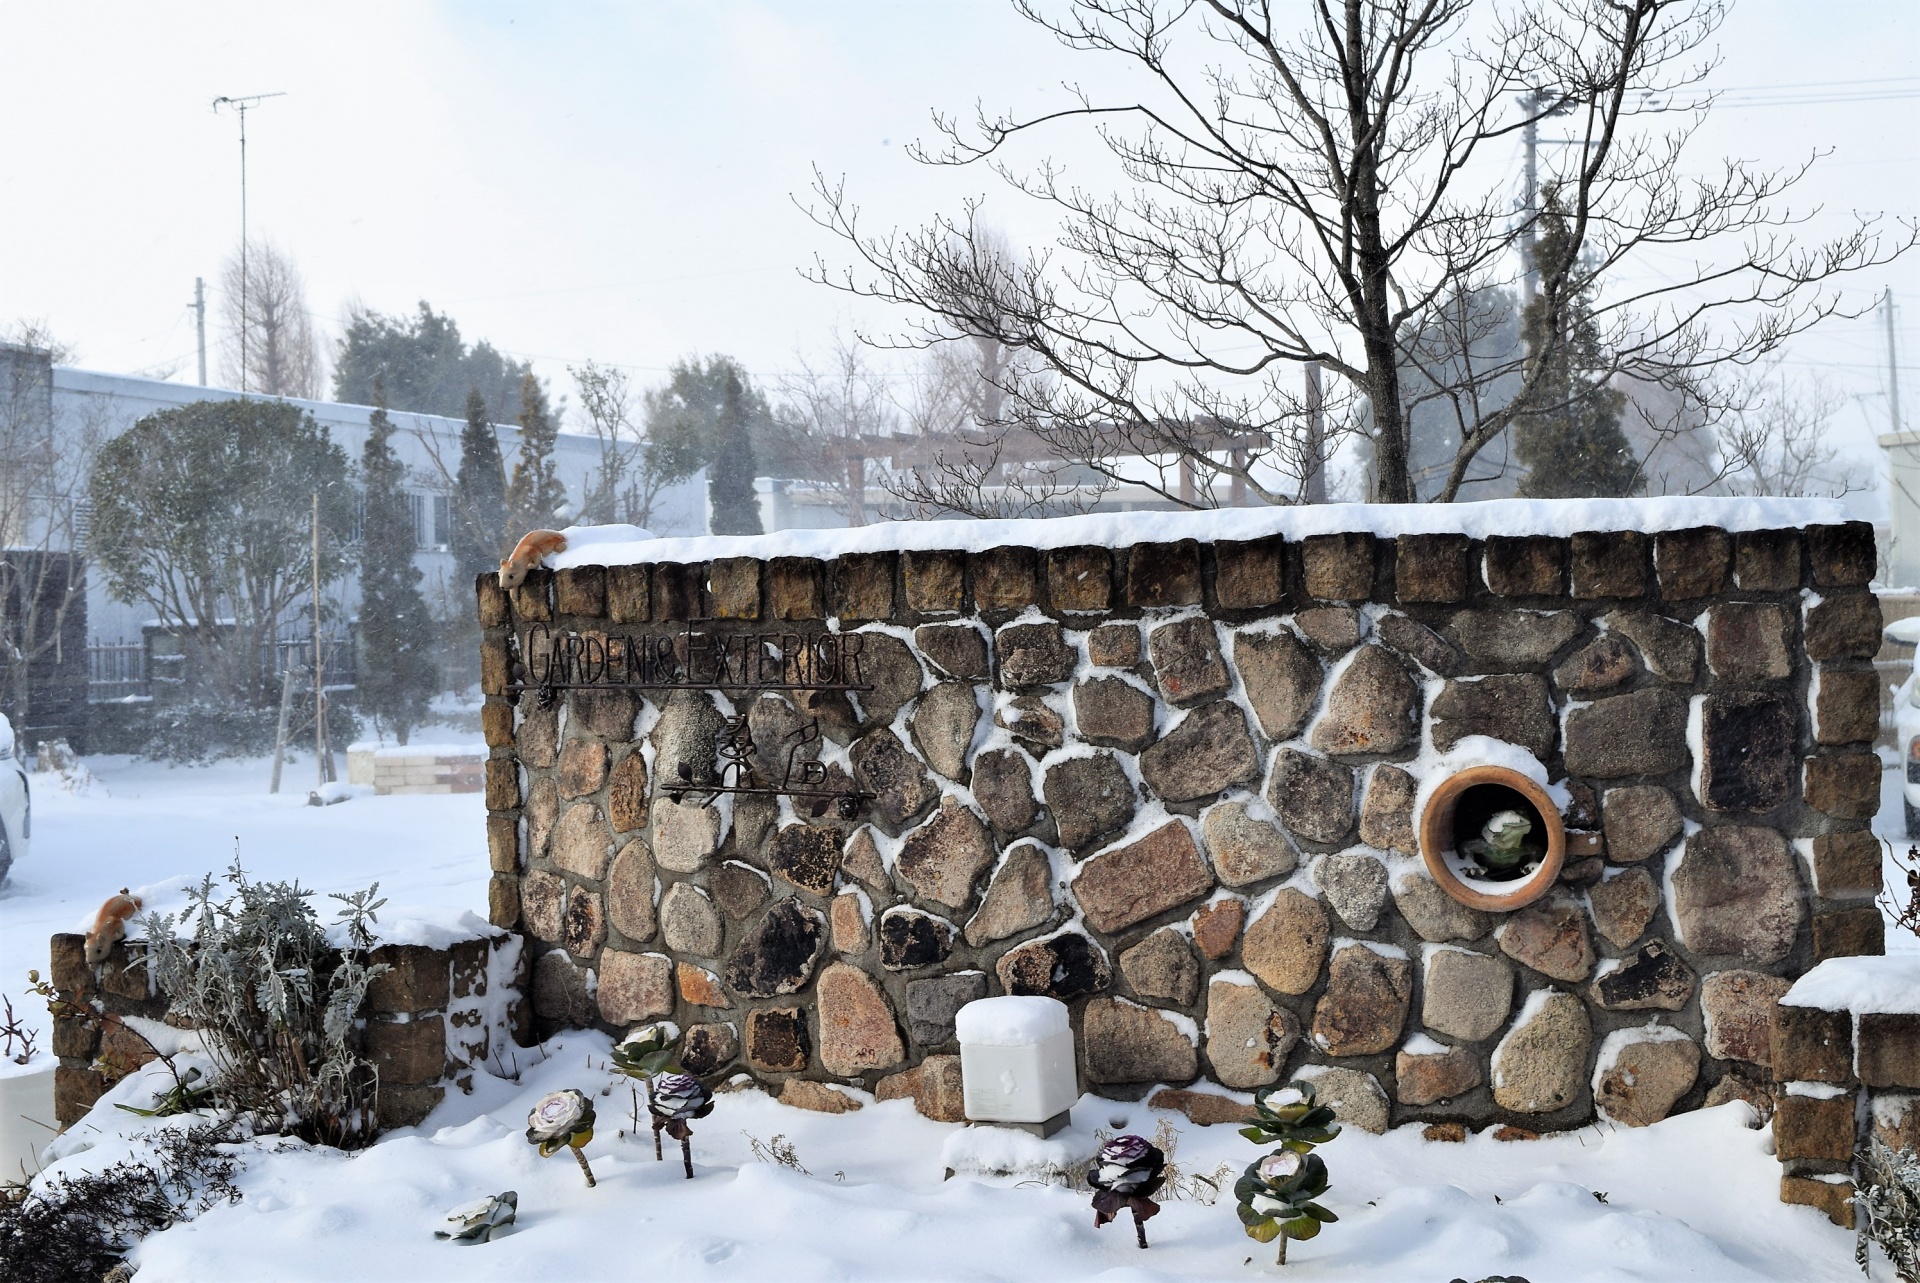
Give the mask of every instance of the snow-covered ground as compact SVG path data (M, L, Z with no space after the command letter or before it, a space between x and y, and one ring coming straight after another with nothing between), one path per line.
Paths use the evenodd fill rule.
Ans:
M1152 1250L1139 1253L1124 1222L1095 1231L1086 1194L1020 1178L943 1177L943 1151L958 1129L922 1119L902 1100L835 1117L794 1110L754 1091L726 1094L694 1131L695 1181L627 1131L629 1092L606 1072L607 1039L577 1032L520 1055L520 1082L480 1077L471 1096L455 1094L419 1129L394 1133L358 1156L258 1141L239 1183L246 1197L150 1239L136 1253L141 1283L221 1279L279 1280L695 1277L769 1279L1213 1279L1273 1274L1273 1250L1242 1236L1228 1192L1215 1205L1173 1200L1149 1225ZM1287 1276L1419 1283L1519 1274L1536 1282L1647 1280L1853 1280L1852 1237L1807 1208L1781 1206L1769 1138L1738 1103L1636 1130L1599 1126L1534 1142L1426 1143L1415 1126L1379 1138L1351 1130L1323 1149L1334 1183L1325 1202L1343 1218L1313 1242L1292 1245ZM188 880L226 868L236 848L249 872L340 892L378 881L395 917L439 908L484 908L487 875L479 796L356 798L324 809L304 806L312 761L290 768L291 791L270 798L260 761L184 769L94 757L103 793L37 792L34 849L0 897L0 985L20 1012L44 1025L44 1007L24 996L25 970L45 967L47 935L80 927L103 897L121 886L157 888L164 909ZM1178 1126L1176 1161L1188 1173L1237 1172L1261 1152L1228 1127L1198 1128L1179 1116L1086 1097L1068 1140L1090 1153L1096 1129L1152 1134L1162 1121ZM525 1113L542 1093L564 1087L599 1092L600 1126L587 1152L601 1184L590 1190L564 1155L542 1160L524 1140ZM59 1143L54 1169L93 1168L138 1150L149 1122L103 1107ZM471 1248L434 1241L431 1233L446 1209L507 1188L519 1191L517 1231ZM1889 770L1879 831L1903 849L1897 778ZM751 1140L789 1142L805 1173L756 1159ZM143 1084L129 1079L109 1099L137 1098ZM1894 933L1891 948L1920 949L1920 940Z
M361 796L324 808L305 804L317 781L310 753L284 768L281 794L268 795L269 764L263 759L232 761L205 767L175 767L116 755L84 758L99 783L86 794L66 794L42 775L34 776L34 830L30 855L16 862L0 896L0 987L25 1025L37 1030L40 1055L31 1067L0 1059L0 1077L48 1064L47 1012L43 1001L27 995L27 970L48 971L48 938L56 932L85 930L103 900L124 886L148 892L148 906L169 912L184 905L182 889L208 873L222 874L237 855L250 877L295 880L322 893L354 891L376 882L396 913L453 906L486 912L487 864L482 795Z
M721 1095L713 1115L694 1124L695 1180L685 1181L676 1153L656 1164L648 1137L630 1132L628 1090L602 1068L611 1044L596 1034L556 1038L516 1084L491 1078L444 1104L421 1130L396 1133L356 1157L303 1149L253 1158L240 1182L245 1198L150 1239L136 1253L139 1283L240 1279L281 1281L691 1278L881 1280L1237 1279L1275 1274L1274 1251L1243 1236L1228 1193L1213 1205L1173 1200L1147 1225L1152 1248L1140 1252L1125 1221L1095 1230L1087 1193L1015 1178L943 1180L943 1144L958 1129L922 1119L902 1100L835 1117L797 1111L755 1091ZM1333 1177L1326 1203L1343 1219L1312 1242L1291 1244L1285 1277L1363 1283L1429 1283L1517 1274L1541 1283L1643 1280L1856 1280L1851 1237L1811 1210L1777 1203L1778 1169L1746 1106L1738 1103L1639 1130L1600 1128L1534 1142L1427 1143L1415 1127L1378 1137L1350 1131L1321 1149ZM1262 1152L1228 1127L1197 1128L1178 1116L1086 1097L1075 1107L1071 1139L1090 1155L1096 1129L1152 1135L1162 1119L1180 1125L1174 1160L1188 1173L1237 1172ZM525 1114L545 1090L608 1088L587 1154L600 1184L591 1190L564 1154L542 1160L524 1138ZM518 1192L518 1229L486 1245L454 1246L431 1238L447 1209L509 1188ZM754 1158L752 1142L784 1137L805 1173ZM62 1163L97 1163L135 1148L139 1141L94 1134L95 1148ZM135 1139L148 1125L122 1112L109 1125Z

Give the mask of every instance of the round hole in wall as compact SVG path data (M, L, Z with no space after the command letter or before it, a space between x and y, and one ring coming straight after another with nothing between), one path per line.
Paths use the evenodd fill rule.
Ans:
M1422 857L1431 876L1452 898L1475 909L1500 912L1519 909L1542 897L1558 879L1565 855L1564 822L1543 788L1528 776L1501 766L1478 766L1454 773L1433 789L1421 817L1419 839Z

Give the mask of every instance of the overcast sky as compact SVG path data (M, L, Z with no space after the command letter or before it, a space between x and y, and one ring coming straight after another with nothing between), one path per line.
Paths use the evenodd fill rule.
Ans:
M1063 50L996 0L702 0L698 3L27 4L5 6L0 82L7 157L0 186L0 322L41 318L94 369L194 374L190 299L196 275L212 280L239 233L236 121L209 109L214 96L284 92L249 116L251 232L288 250L305 274L309 303L330 335L349 298L392 312L424 299L568 389L564 366L590 357L631 367L645 381L687 351L728 351L769 376L825 345L834 326L878 319L798 275L816 251L843 255L800 211L814 166L846 181L877 225L912 224L977 192L1018 242L1043 237L1046 226L978 171L930 171L907 158L903 143L928 136L929 111L1036 105L1057 98L1063 78L1101 84L1098 62ZM1830 148L1795 203L1827 207L1816 231L1851 209L1920 216L1920 5L1911 0L1738 0L1718 42L1725 61L1714 83L1734 87L1807 86L1801 106L1731 107L1717 112L1693 155L1702 168L1730 154L1782 165ZM1884 333L1878 313L1798 343L1789 371L1826 373L1850 396L1845 428L1861 444L1886 424ZM1914 341L1920 333L1920 253L1856 282L1863 299L1890 285L1900 303L1907 420L1920 408Z

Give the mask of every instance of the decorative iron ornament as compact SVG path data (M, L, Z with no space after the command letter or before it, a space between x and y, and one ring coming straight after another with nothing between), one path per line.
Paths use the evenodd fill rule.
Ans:
M692 765L683 760L676 764L677 782L664 790L676 805L693 793L709 801L721 794L783 796L806 801L809 815L818 818L831 805L836 805L840 819L856 819L862 803L877 796L871 791L830 787L826 766L817 760L798 757L803 749L821 740L817 721L809 721L790 733L782 781L777 787L760 784L753 759L756 750L746 714L726 718L724 733L716 745L721 764L717 783L694 782Z
M521 648L526 680L508 683L508 692L536 691L542 707L549 707L561 690L711 690L751 693L766 691L866 691L873 688L861 681L860 658L865 638L861 633L795 633L727 634L695 632L691 621L680 635L610 636L564 630L556 633L543 624L529 629Z

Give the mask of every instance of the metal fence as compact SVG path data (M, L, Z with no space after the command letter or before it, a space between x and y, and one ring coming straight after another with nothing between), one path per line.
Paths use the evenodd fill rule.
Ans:
M310 636L283 638L270 644L262 658L264 672L277 683L285 672L291 668L296 674L311 674L313 670L313 644ZM328 688L349 687L355 683L357 657L353 637L349 634L323 634L321 639L325 681Z
M130 696L143 697L151 695L146 662L147 654L144 642L112 642L87 646L88 670L88 699L90 703L120 700Z
M88 702L98 703L153 695L155 682L151 664L163 664L162 686L178 687L185 681L184 655L152 655L149 641L95 643L88 646ZM274 690L290 668L297 675L310 675L313 668L313 647L310 635L280 638L263 646L260 659L262 672ZM325 682L330 689L350 687L355 683L357 658L354 640L350 634L324 634L322 640Z

